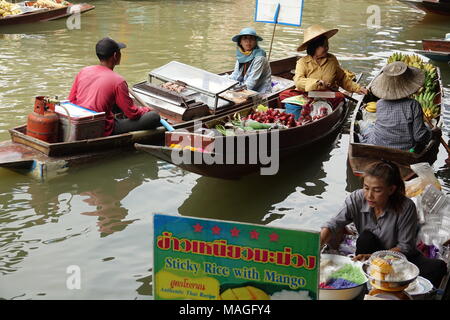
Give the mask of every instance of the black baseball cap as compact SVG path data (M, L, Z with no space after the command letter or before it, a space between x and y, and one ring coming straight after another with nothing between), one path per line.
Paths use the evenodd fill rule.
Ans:
M96 47L96 52L97 56L105 58L108 58L112 56L114 52L116 52L122 49L127 47L124 43L114 41L114 40L109 37L105 37L97 42Z

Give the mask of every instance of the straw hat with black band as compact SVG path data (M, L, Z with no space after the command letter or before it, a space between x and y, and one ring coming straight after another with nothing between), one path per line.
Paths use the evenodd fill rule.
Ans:
M297 51L302 51L306 49L308 45L312 40L316 39L321 36L325 36L328 39L335 35L338 31L338 29L327 29L319 25L313 25L304 30L304 40L302 44L298 47Z
M425 77L424 72L418 68L407 66L404 62L396 61L385 66L382 71L373 81L370 88L371 92L378 98L389 100L396 100L405 98L418 91L423 86Z

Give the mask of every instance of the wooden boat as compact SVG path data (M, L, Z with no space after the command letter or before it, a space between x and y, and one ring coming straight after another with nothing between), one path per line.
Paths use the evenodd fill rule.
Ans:
M425 0L421 1L422 0L399 0L399 1L408 5L414 8L425 12L426 13L432 13L442 15L450 15L450 1L448 0L428 0L430 1Z
M372 163L381 160L379 159L389 160L397 164L404 180L408 180L416 174L411 170L410 165L415 163L426 162L431 164L436 161L440 142L438 138L430 141L420 153L405 151L392 148L361 143L358 136L359 130L356 122L363 119L363 109L367 102L379 100L371 94L365 96L357 105L351 118L350 133L350 143L348 151L348 161L352 171L355 176L362 176L366 167ZM439 94L434 102L440 105L441 115L444 109L443 96L443 90L439 68L436 67L438 73L439 85ZM433 120L438 122L440 117Z
M134 143L146 143L163 145L165 128L161 126L157 129L131 132L118 135L67 142L48 143L26 135L26 125L22 125L9 130L11 137L11 141L0 142L0 167L16 170L21 173L25 173L40 179L44 179L62 174L71 167L76 166L122 152L125 150L134 151L133 147ZM291 57L271 62L273 78L281 83L279 90L263 97L270 100L282 91L293 87L295 83L287 78L292 78L291 70L295 68L297 57ZM206 121L218 116L222 113L235 111L253 104L254 102L245 100L215 114L211 114L195 119L185 120L167 120L176 129L192 125L195 120ZM159 111L162 117L166 116L163 109L152 106Z
M95 9L95 6L85 3L80 4L71 4L66 7L52 9L42 8L36 8L36 10L27 12L21 14L3 17L4 18L0 18L0 26L7 26L30 23L50 21L65 18L71 15L75 12L82 14L94 9ZM25 3L30 7L37 1L29 1Z
M299 151L305 152L309 146L320 144L335 138L347 118L350 103L348 100L338 106L329 114L325 117L310 123L295 127L271 131L259 132L250 132L243 135L209 137L201 134L195 133L196 127L189 127L181 132L166 132L166 141L165 146L135 144L136 149L143 151L163 160L176 165L185 170L205 176L226 179L237 179L261 169L261 174L277 174L279 162ZM230 113L202 124L204 128L213 128L218 124L229 121ZM207 153L189 149L178 150L169 147L173 144L179 144L181 148L200 146ZM251 106L239 111L239 116L244 117L251 113L255 107ZM268 164L267 159L257 159L261 154L275 156ZM219 161L211 161L212 158Z
M416 52L427 57L432 60L437 61L441 61L446 62L450 61L450 52L433 51L429 50L415 50L415 52Z
M423 50L432 51L445 52L449 52L450 54L450 40L438 39L424 39L423 38L422 43Z

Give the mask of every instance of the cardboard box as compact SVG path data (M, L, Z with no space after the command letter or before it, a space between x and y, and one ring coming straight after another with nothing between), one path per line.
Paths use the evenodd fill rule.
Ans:
M60 104L55 106L55 112L59 114L60 124L59 130L60 134L60 141L69 142L87 139L98 138L103 136L105 127L105 112L96 112L77 105L73 104L68 101L62 101Z

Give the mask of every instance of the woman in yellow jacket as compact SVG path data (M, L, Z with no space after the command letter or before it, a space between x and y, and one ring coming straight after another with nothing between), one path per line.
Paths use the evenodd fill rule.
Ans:
M308 54L297 61L294 79L296 90L292 90L281 94L280 98L284 99L286 97L300 94L304 92L319 90L331 90L336 91L340 87L350 92L354 92L362 94L367 94L368 92L366 88L360 86L352 80L350 73L341 68L336 57L328 52L328 39L337 33L339 29L326 29L319 25L312 25L305 30L304 35L304 42L298 47L298 51L306 50Z

